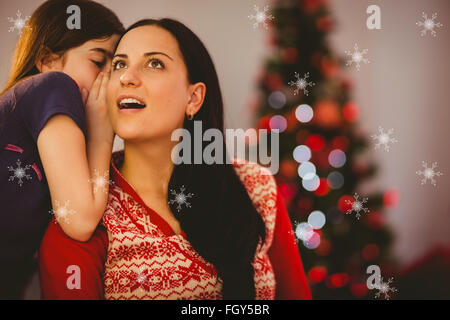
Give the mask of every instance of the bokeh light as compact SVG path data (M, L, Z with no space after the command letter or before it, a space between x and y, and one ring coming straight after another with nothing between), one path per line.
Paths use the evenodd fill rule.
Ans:
M305 123L310 122L313 117L314 113L312 108L308 105L307 104L303 104L299 106L296 109L295 113L296 117L300 122Z
M305 161L301 163L301 164L298 168L298 175L303 179L313 179L316 174L316 168L314 164L308 161Z
M327 177L327 180L328 184L331 189L340 189L344 184L344 177L341 173L337 171L333 171L332 173L331 171Z
M275 109L280 109L285 105L286 101L286 96L280 91L275 91L271 93L268 98L268 102L271 107Z
M305 161L309 161L311 157L311 151L308 146L303 145L299 145L294 149L293 154L294 159L298 162L301 163Z
M286 120L283 116L279 115L272 116L269 122L270 129L277 129L281 132L282 132L286 129L287 125L287 121Z
M302 185L305 190L310 191L314 191L318 189L320 185L320 178L316 175L309 179L303 179L302 181Z
M331 151L329 155L328 160L331 166L335 168L339 168L343 166L346 162L346 156L344 152L338 149L334 149L336 150Z
M318 210L312 212L311 213L308 218L308 223L315 229L320 229L324 226L326 222L326 218L323 212Z

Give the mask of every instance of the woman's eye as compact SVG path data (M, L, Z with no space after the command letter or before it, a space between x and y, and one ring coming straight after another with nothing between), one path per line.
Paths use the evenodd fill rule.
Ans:
M152 68L158 69L162 69L164 68L164 64L159 60L157 59L153 59L149 61L148 66L150 66Z
M115 61L112 66L113 68L113 70L118 70L125 67L125 63L122 61Z

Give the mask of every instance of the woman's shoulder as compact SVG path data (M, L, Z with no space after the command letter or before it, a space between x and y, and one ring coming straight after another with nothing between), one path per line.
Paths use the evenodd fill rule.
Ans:
M269 169L257 163L241 159L233 159L233 165L237 174L242 182L248 193L250 198L259 212L260 212L263 217L267 217L270 220L274 219L276 214L277 186L275 178Z
M276 183L275 179L273 175L269 169L257 163L242 159L233 159L233 165L235 170L247 189L251 191L256 191L253 189L264 189L268 191L276 193Z

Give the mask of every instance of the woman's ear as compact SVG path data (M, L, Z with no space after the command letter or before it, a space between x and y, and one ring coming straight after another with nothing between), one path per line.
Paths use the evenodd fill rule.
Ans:
M206 86L203 82L199 82L190 86L190 98L187 106L186 111L189 115L191 113L195 115L201 107L204 101L206 94Z
M38 56L35 63L37 68L40 72L41 73L52 71L61 71L62 69L62 58L58 55L52 52L48 48L44 48Z

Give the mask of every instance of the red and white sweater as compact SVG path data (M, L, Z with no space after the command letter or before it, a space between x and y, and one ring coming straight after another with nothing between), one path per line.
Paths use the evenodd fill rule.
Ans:
M111 176L114 183L110 190L108 205L102 221L92 238L86 243L76 242L65 236L58 224L50 224L41 244L40 263L41 291L43 299L186 299L190 300L222 299L222 280L218 277L216 268L196 252L186 238L186 233L175 234L169 224L145 203L117 169L123 160L123 152L118 152L113 155ZM256 254L254 259L256 299L307 299L311 298L289 218L277 188L274 178L267 169L255 163L244 161L233 164L253 203L265 222L266 230L266 238L261 251ZM66 270L68 265L78 265L82 273L80 290L68 290L66 285L67 275Z

